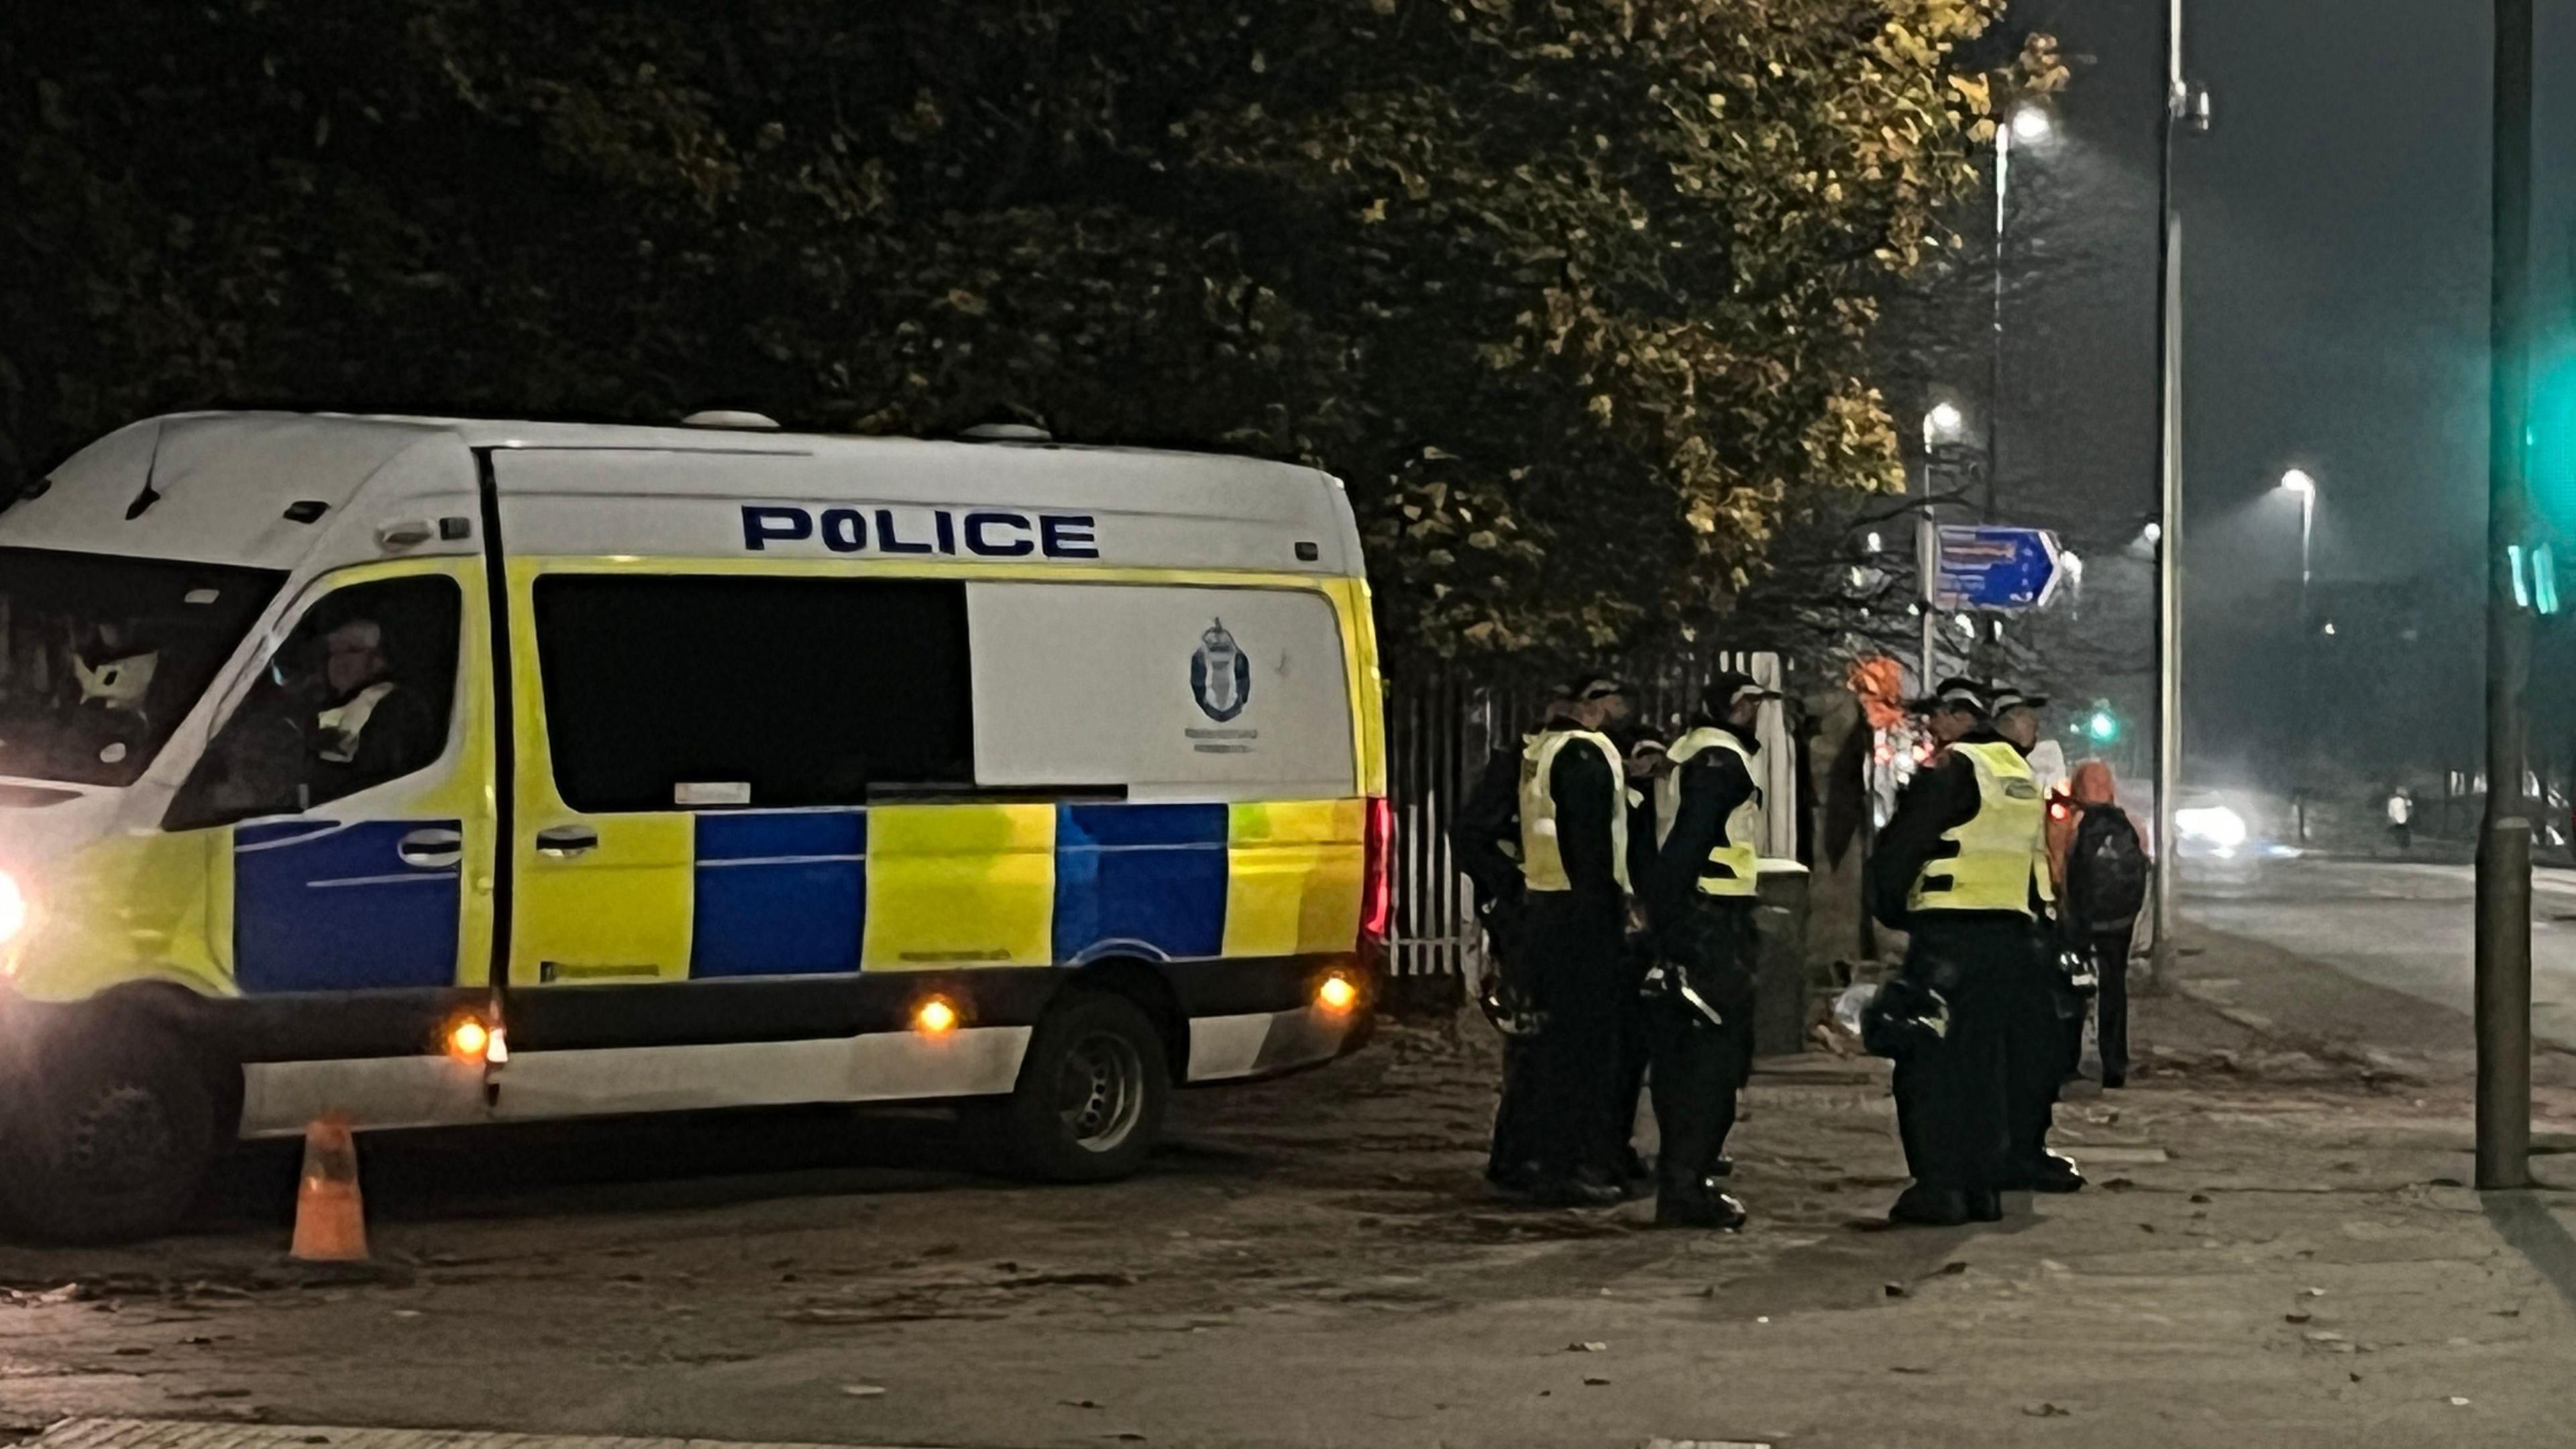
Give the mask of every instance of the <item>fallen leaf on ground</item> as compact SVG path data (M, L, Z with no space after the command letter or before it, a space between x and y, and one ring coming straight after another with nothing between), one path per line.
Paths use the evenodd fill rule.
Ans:
M883 1386L861 1384L847 1384L842 1386L841 1391L845 1396L858 1397L873 1397L885 1395L887 1391Z

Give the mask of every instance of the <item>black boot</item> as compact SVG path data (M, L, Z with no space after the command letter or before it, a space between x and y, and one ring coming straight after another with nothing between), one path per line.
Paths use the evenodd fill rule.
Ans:
M1618 1206L1627 1199L1621 1187L1603 1180L1596 1174L1579 1172L1572 1175L1548 1178L1535 1184L1530 1191L1529 1200L1539 1206L1585 1208Z
M2028 1165L2025 1185L2032 1191L2044 1193L2071 1193L2079 1191L2085 1186L2085 1180L2077 1166L2070 1158L2053 1152L2043 1152L2036 1162Z
M1667 1184L1658 1194L1655 1223L1659 1227L1678 1227L1732 1231L1742 1229L1749 1213L1740 1201L1717 1189L1715 1177L1709 1177L1692 1184Z
M1946 1227L1964 1225L1969 1219L1968 1195L1957 1189L1935 1188L1918 1182L1904 1191L1888 1210L1887 1217L1890 1224Z
M1730 1178L1736 1167L1735 1160L1728 1156L1720 1155L1709 1165L1708 1174L1711 1178Z
M1999 1193L1992 1189L1974 1189L1965 1193L1965 1203L1969 1221L1986 1223L2002 1221L2003 1209Z

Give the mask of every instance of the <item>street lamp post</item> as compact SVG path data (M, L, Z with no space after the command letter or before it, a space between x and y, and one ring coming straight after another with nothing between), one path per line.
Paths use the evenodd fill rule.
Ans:
M1984 512L1990 521L1994 516L2000 476L2000 423L2004 385L2004 342L2011 162L2015 145L2038 146L2054 137L2054 118L2042 103L2026 100L2015 106L1995 132L1995 231L1990 328L1989 385L1986 412L1985 445L1987 468Z
M1938 463L1946 457L1954 459L1965 433L1966 420L1956 404L1946 400L1934 403L1923 419L1925 500L1917 518L1917 554L1920 631L1918 678L1920 693L1927 696L1933 692L1940 548L1936 512Z
M2302 618L2307 615L2307 592L2312 578L2311 559L2311 545L2314 515L2317 497L2317 486L2313 477L2302 469L2292 468L2285 472L2280 481L2280 487L2298 498L2301 512L2300 557L2300 577L2302 592Z
M2192 85L2186 75L2184 42L2185 0L2168 0L2164 55L2166 66L2166 114L2161 129L2159 166L2158 341L2160 407L2158 573L2158 666L2155 925L2153 935L2154 989L2170 981L2177 956L2180 875L2174 823L2182 759L2181 663L2182 429L2181 393L2182 269L2182 220L2175 199L2175 141L2184 131L2207 132L2212 121L2208 93Z
M2318 494L2316 480L2305 470L2293 467L2283 474L2278 487L2296 497L2300 510L2300 548L2298 625L2300 633L2297 658L2299 698L2303 701L2313 698L2313 655L2316 649L2317 628L2311 600L2313 524ZM2306 791L2295 784L2293 794L2299 843L2307 843ZM2294 766L2294 776L2306 774Z

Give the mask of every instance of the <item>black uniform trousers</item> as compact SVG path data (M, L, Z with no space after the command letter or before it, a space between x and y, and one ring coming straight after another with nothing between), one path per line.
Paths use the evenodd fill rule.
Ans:
M1619 1165L1627 1134L1612 1135L1610 1106L1619 1076L1619 1044L1624 996L1633 996L1625 963L1625 898L1620 892L1531 891L1524 909L1522 934L1530 978L1545 1022L1528 1044L1530 1156L1543 1180L1563 1180L1579 1173L1609 1176Z
M1637 1110L1654 1052L1656 1005L1639 994L1655 956L1650 938L1640 935L1629 936L1621 965L1618 1059L1611 1087L1606 1128L1617 1149L1616 1162L1624 1169L1634 1161L1633 1148Z
M1518 1183L1532 1170L1536 1155L1533 1121L1532 1042L1527 1036L1509 1036L1504 1040L1501 1079L1486 1176L1498 1184ZM1526 958L1523 900L1517 898L1492 905L1485 915L1489 957L1512 999L1535 1005Z
M2017 1021L2027 1022L2033 948L2032 921L2019 913L1930 911L1910 915L1910 947L1901 971L1911 982L1936 990L1947 1003L1948 1029L1942 1037L1918 1040L1896 1064L1893 1081L1900 1135L1911 1175L1924 1186L1942 1190L1989 1191L2005 1178L2013 1122L2006 1047ZM2049 1016L2047 1040L2053 1045L2056 1035L2053 1008L2039 998Z
M2024 949L2009 968L2004 1049L2009 1140L2005 1176L2008 1182L2025 1177L2047 1151L2046 1140L2053 1123L2053 1111L2070 1068L2065 1049L2068 1015L2073 1015L2079 1042L2084 1002L2067 985L2052 939L2025 921L2023 928Z
M1517 1183L1534 1170L1538 1157L1534 1124L1533 1042L1528 1038L1506 1038L1503 1049L1502 1076L1486 1173L1488 1180L1501 1184Z
M2080 949L2086 951L2099 983L2094 1005L2097 1021L2098 1048L2105 1083L2123 1082L2129 1069L2127 1022L2128 1007L2127 972L2135 922L2110 928L2085 932ZM2080 1009L2066 1025L2066 1074L2075 1075L2080 1065L2084 1014Z
M1658 934L1665 972L1690 987L1719 1012L1717 1023L1673 988L1651 1002L1653 1056L1650 1083L1660 1143L1658 1178L1664 1196L1694 1197L1705 1187L1738 1115L1738 1093L1749 1076L1752 1057L1753 980L1758 948L1753 902L1706 900L1685 908L1685 919Z

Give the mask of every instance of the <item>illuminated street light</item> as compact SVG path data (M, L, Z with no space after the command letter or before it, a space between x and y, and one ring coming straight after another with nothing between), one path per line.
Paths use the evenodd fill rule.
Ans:
M1943 401L1935 404L1925 415L1923 422L1923 433L1927 450L1960 442L1964 435L1965 419L1960 409L1951 402Z
M2015 142L2027 145L2041 144L2053 138L2055 121L2045 106L2035 102L2024 102L2014 108L2009 118L2009 128Z
M2303 595L2311 579L2311 544L2314 516L2318 493L2316 480L2303 469L2293 468L2283 473L2279 487L2298 498L2301 510L2301 580Z

